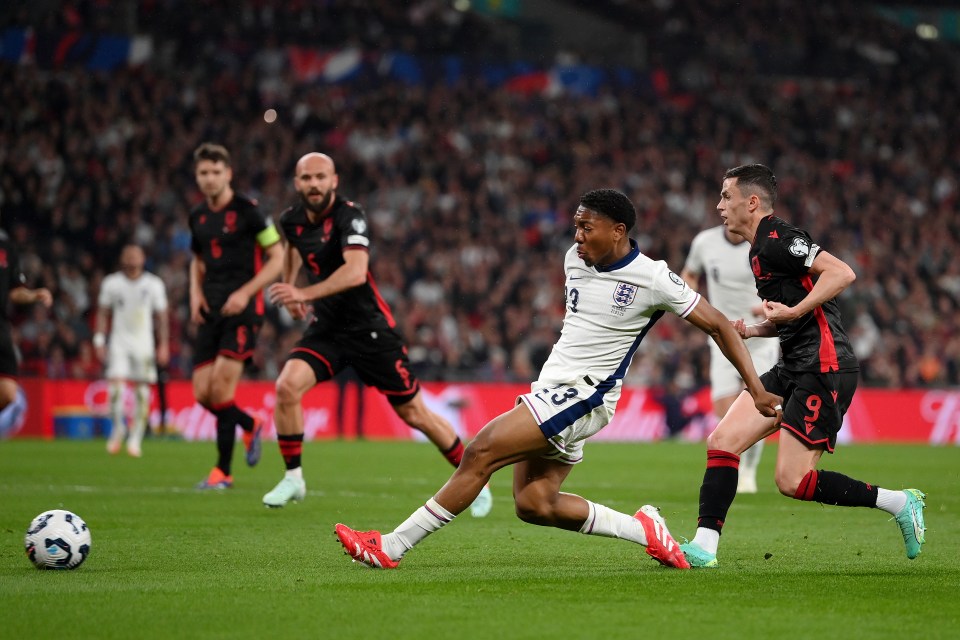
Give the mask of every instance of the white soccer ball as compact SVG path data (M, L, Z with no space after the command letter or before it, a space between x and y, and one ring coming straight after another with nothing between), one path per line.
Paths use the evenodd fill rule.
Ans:
M91 546L91 535L86 523L77 515L69 511L59 509L43 512L32 521L25 535L25 547L28 558L40 569L74 569L80 566L89 554Z

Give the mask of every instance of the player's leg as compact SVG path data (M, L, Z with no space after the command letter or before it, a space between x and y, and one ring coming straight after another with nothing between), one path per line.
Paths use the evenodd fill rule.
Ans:
M729 509L736 495L740 457L740 453L775 431L776 419L764 417L756 408L749 393L743 391L734 402L707 441L707 465L700 491L700 503L697 532L693 540L681 547L693 567L716 567L716 555L721 531Z
M204 324L199 327L195 350L195 363L191 378L194 397L196 402L212 413L211 404L211 391L216 357L215 352L215 345L208 326ZM232 479L216 464L206 477L194 486L198 489L223 489L232 486ZM218 432L215 440L218 452L218 460L221 443Z
M18 385L15 378L5 376L0 373L0 411L4 410L16 400Z
M195 401L209 411L210 409L210 382L212 377L214 360L209 361L194 367L191 378L192 389Z
M10 434L16 429L26 408L26 398L24 393L17 383L15 377L6 375L0 370L0 434Z
M923 543L925 526L923 513L925 494L917 489L897 491L885 489L832 471L820 470L816 468L824 449L832 451L844 414L852 399L857 379L856 372L805 376L799 381L792 405L786 408L778 453L776 480L781 493L799 500L814 501L829 505L880 508L894 516L901 531L908 558L913 559L919 554ZM791 412L794 406L800 406L804 412L800 417ZM802 420L804 426L797 429Z
M736 492L752 494L757 492L757 472L762 452L764 441L760 440L746 450L741 453L738 471L738 480ZM740 389L736 393L720 397L713 400L714 412L718 419L722 419L739 395Z
M108 382L110 412L112 425L109 437L107 443L107 451L111 454L116 454L121 450L122 444L127 435L127 428L124 407L124 394L126 387L125 380L117 378L112 378Z
M591 535L627 540L645 546L649 554L663 564L679 568L688 568L678 543L673 539L657 509L647 504L631 516L577 495L559 491L574 465L555 459L540 457L518 462L514 467L513 489L517 516L525 522L542 526L550 526Z
M423 400L421 393L417 392L412 398L400 404L391 403L395 411L409 426L422 432L438 449L445 458L455 467L459 466L462 459L465 448L462 442L449 422L441 416L428 408ZM471 505L471 514L475 517L485 517L492 510L492 494L488 485L485 485L476 499Z
M0 321L0 434L7 434L12 433L26 408L26 398L24 393L17 383L17 378L19 371L16 352L13 345L11 332L9 326Z
M276 403L274 411L274 419L280 452L284 460L285 472L283 479L269 492L263 496L263 503L270 507L282 507L291 500L298 501L304 499L306 492L302 469L302 450L304 434L302 400L304 394L317 384L317 374L309 361L292 356L285 364L276 383Z
M228 318L223 321L223 329L214 366L214 372L211 382L211 410L217 417L218 433L230 431L234 442L236 426L241 428L247 466L253 466L259 462L261 451L260 437L262 429L262 420L249 414L237 406L235 399L236 388L243 371L243 363L252 356L262 320L255 316L245 315ZM232 453L233 446L231 442L230 448Z
M8 323L0 319L0 412L11 406L16 401L18 390L17 377L19 373L17 354L13 344L11 331Z
M236 437L236 428L241 418L238 413L249 419L248 415L237 408L234 401L236 389L243 372L243 361L222 355L218 355L213 364L209 384L209 408L216 418L218 461L216 466L227 476L231 475L232 458Z
M442 417L427 408L418 390L415 394L403 403L395 404L390 396L391 405L399 417L412 428L422 432L437 448L446 459L455 467L459 465L464 449L463 444L450 423Z
M526 406L518 405L508 412L499 416L486 425L466 448L463 459L451 477L435 496L417 510L391 533L382 536L378 531L360 532L338 523L336 532L346 551L356 560L372 566L387 568L395 567L404 554L429 535L449 523L473 502L496 470L532 456L539 456L553 451Z
M757 472L761 459L765 440L760 440L741 454L741 458L738 477L737 493L752 494L757 493L758 489L757 476Z
M444 419L427 408L420 393L420 385L415 375L411 372L405 346L401 336L392 330L376 331L376 337L367 337L357 340L344 340L341 346L344 353L348 355L350 363L363 383L378 390L387 398L397 415L412 428L422 432L438 449L453 466L457 467L463 454L463 446L452 426Z
M127 382L133 373L131 359L128 353L115 344L111 344L107 354L106 377L108 381L110 414L112 422L112 427L107 443L107 451L111 454L118 454L127 435L128 426L125 406Z
M195 486L199 489L224 489L232 486L232 458L236 435L236 420L229 409L243 369L243 361L218 355L210 364L194 370L193 380L195 396L216 418L216 434L217 462L206 478Z
M765 441L761 439L741 454L739 470L737 493L756 493L758 489L757 480L757 472L761 459ZM750 339L746 343L756 369L761 375L771 370L776 366L780 355L779 340L775 338ZM733 370L739 389L743 388L743 384L738 372ZM720 358L732 371L733 365L725 358L721 356ZM735 399L736 393L729 398L730 404Z
M137 382L134 387L135 397L135 406L127 440L127 451L130 456L135 457L141 457L142 453L142 442L147 429L149 418L150 388L150 384L146 382Z
M157 379L157 370L153 354L149 354L131 359L133 370L132 380L134 387L134 409L129 427L129 435L127 441L127 453L133 457L142 457L142 442L148 426L149 419L150 385L155 383Z
M714 413L718 421L722 420L733 403L744 389L744 385L739 373L723 354L715 343L711 342L710 347L711 356L709 369L712 401ZM761 441L744 451L740 457L738 473L737 493L757 493L756 471L763 445ZM755 348L750 351L755 363L759 362ZM763 373L772 365L760 370ZM752 341L748 341L748 349Z

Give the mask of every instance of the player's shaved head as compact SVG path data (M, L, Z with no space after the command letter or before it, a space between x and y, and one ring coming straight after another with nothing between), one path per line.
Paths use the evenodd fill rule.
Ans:
M309 166L317 166L317 163L321 163L327 165L328 172L332 174L336 172L334 162L330 156L319 152L310 152L301 157L296 166L296 174L298 175Z
M143 248L137 244L129 243L124 246L121 253L120 262L121 270L130 277L137 277L144 269L146 257Z

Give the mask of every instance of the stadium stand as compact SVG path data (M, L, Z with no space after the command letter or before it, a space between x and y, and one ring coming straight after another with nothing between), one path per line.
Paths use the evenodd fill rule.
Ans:
M203 12L187 11L185 1L144 0L120 15L105 2L15 2L1 10L5 33L0 68L0 224L19 242L31 286L47 286L55 293L54 311L18 310L14 318L26 376L87 377L99 374L89 345L96 292L127 238L150 247L150 268L166 281L172 303L172 376L189 375L190 339L187 323L188 210L196 201L189 152L208 138L225 143L235 155L235 186L277 214L292 197L288 176L301 153L322 148L337 160L342 192L364 204L375 230L374 276L411 344L411 358L425 380L530 380L546 356L562 320L562 277L556 259L571 241L570 213L582 192L601 185L625 189L639 209L636 236L644 252L678 269L697 230L716 223L713 210L723 168L755 160L771 165L782 178L779 210L857 269L858 282L842 299L867 386L889 387L960 386L960 167L957 45L925 40L853 2L742 2L735 4L687 0L609 3L647 42L647 66L629 68L569 52L566 60L490 63L517 49L492 18L452 10L448 2L356 2L206 1ZM702 334L662 321L653 347L638 356L629 380L680 395L705 383L708 356ZM281 355L300 332L273 308L250 375L275 378ZM150 54L134 64L101 65L105 36L149 38ZM725 38L722 25L733 23L745 37ZM277 109L277 123L264 122L266 108Z

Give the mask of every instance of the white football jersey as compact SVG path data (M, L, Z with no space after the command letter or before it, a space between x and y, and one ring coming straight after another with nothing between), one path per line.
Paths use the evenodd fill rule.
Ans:
M564 259L566 311L561 334L541 372L538 382L557 384L568 383L584 376L589 376L602 392L619 395L622 380L641 341L661 316L668 311L685 318L699 302L701 296L692 289L662 261L654 261L640 252L635 241L630 239L631 252L620 261L607 267L588 267L576 254L576 244L568 250Z
M700 231L692 242L684 268L697 276L705 274L709 302L731 320L744 319L749 324L758 317L753 310L761 304L754 277L750 267L750 243L743 241L738 244L733 244L726 238L723 225Z
M120 346L125 351L151 355L155 349L154 326L154 313L166 311L168 302L164 285L160 278L150 272L143 272L141 276L135 280L131 280L121 272L115 272L105 277L102 283L97 305L111 310L112 322L109 339L111 352Z

